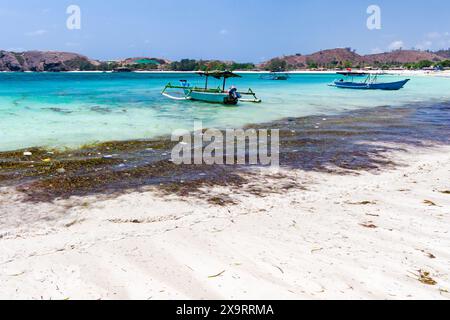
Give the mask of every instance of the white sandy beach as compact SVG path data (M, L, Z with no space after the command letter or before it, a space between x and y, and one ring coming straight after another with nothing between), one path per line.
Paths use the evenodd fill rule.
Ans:
M238 205L219 207L191 198L185 201L174 196L162 197L152 192L132 193L109 199L98 197L74 198L49 204L20 203L20 195L8 188L0 188L0 298L27 299L372 299L450 299L450 195L445 192L450 190L450 147L437 147L425 149L410 149L408 153L390 154L402 166L376 174L344 175L291 171L281 181L264 175L252 183L263 187L272 185L276 188L294 181L304 186L261 198L247 193L221 189L211 190L221 194L229 192Z

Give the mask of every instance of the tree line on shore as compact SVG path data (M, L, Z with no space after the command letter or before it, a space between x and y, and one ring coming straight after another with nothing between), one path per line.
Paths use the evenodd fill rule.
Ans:
M172 62L166 65L146 64L140 64L136 63L124 65L117 62L103 62L96 66L84 61L77 66L80 71L113 71L122 69L128 69L128 71L154 71L158 70L171 71L196 71L219 70L241 70L245 71L260 70L277 72L292 71L300 68L291 66L286 61L277 58L272 60L264 66L259 67L253 63L245 63L214 61L210 61L187 59L183 59L179 61ZM397 68L402 68L410 70L420 70L427 68L445 69L450 68L450 60L444 60L439 62L427 60L423 60L413 63L407 63L403 64L394 62L392 63L376 63L370 66L363 64L353 63L349 60L342 63L333 63L325 65L321 65L313 61L308 61L307 65L301 69L308 69L312 70L319 69L338 69L342 70L350 68L361 69L368 67L385 70Z

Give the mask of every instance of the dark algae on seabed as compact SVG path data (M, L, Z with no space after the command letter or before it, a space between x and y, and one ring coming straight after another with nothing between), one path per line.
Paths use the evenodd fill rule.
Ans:
M51 201L58 198L99 194L114 194L132 190L141 191L146 187L155 187L165 194L189 195L201 193L200 189L215 186L241 187L249 182L254 174L248 166L206 165L176 165L170 161L171 151L176 143L171 141L169 137L162 137L157 139L145 140L107 142L83 147L76 150L47 150L38 148L0 153L0 185L5 186L13 186L26 195L27 201ZM384 107L354 111L332 116L316 116L285 119L269 123L249 126L246 128L280 129L280 167L310 171L352 173L363 170L378 170L396 165L384 155L389 151L410 145L424 147L450 143L450 101L438 104L416 105L396 108ZM220 197L208 199L212 204L224 205L229 203L227 199ZM262 193L263 191L250 189L249 192ZM301 187L293 182L292 188Z

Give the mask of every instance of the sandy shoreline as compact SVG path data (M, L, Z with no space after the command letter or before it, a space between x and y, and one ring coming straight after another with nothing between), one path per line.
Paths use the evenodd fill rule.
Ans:
M104 198L100 196L76 197L51 203L32 204L20 201L20 194L9 188L0 189L0 298L27 299L331 299L450 299L450 281L450 194L450 146L429 148L408 147L408 152L391 153L390 157L402 165L378 174L365 172L353 175L344 175L290 170L283 179L275 179L266 173L250 183L256 186L279 186L295 182L301 185L280 194L276 193L262 197L220 187L209 189L209 193L228 194L237 204L221 207L193 198L183 199L176 196L160 196L151 191L125 194L115 198Z

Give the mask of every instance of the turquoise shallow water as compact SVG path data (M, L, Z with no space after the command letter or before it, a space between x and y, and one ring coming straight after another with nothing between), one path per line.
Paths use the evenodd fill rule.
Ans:
M161 90L169 82L176 84L179 79L186 79L195 84L201 85L202 79L192 74L159 74L41 73L0 73L0 151L11 150L36 146L57 147L75 147L85 144L113 140L143 139L171 133L173 130L181 128L192 130L194 121L202 120L205 127L238 127L251 123L262 123L286 117L297 117L318 114L334 114L345 111L380 106L399 106L414 103L437 103L450 100L450 78L415 77L403 90L394 92L341 90L327 86L337 75L295 75L288 81L274 81L260 80L258 74L245 74L242 79L231 79L227 86L236 85L241 91L251 87L264 102L260 104L241 103L236 108L190 101L186 102L172 101L160 95ZM394 76L384 76L381 80L395 81L402 78Z

